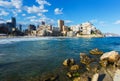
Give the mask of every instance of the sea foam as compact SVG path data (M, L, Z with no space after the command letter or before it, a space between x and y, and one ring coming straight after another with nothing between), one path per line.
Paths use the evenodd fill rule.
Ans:
M53 37L22 37L18 38L8 38L0 39L0 44L11 44L16 42L27 41L32 41L43 40L47 40L56 39Z

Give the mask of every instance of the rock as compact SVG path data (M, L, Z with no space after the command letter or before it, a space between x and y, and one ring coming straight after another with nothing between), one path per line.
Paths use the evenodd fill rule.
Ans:
M88 78L89 77L84 76L86 77L78 77L73 79L73 81L89 81Z
M71 78L73 77L72 73L68 72L67 75L70 79Z
M93 75L92 80L93 81L98 81L99 75L98 73L97 73Z
M66 66L70 66L75 64L75 63L74 59L66 59L65 61L64 59L63 65Z
M113 78L113 81L120 81L120 69L117 69Z
M102 60L99 62L102 67L106 67L108 65L108 61L106 60Z
M98 63L94 62L88 65L86 65L86 69L91 72L95 73L98 72L98 71L100 67Z
M97 81L113 81L113 79L108 75L110 74L100 74L98 79L100 79Z
M105 60L105 59L109 61L110 62L114 62L118 60L118 56L119 56L118 52L114 51L109 51L111 52L107 52L103 54L100 58L100 60Z
M74 77L73 81L81 81L81 78L79 77L75 78Z
M79 70L79 65L75 65L71 66L70 70L74 71Z
M119 57L118 61L115 62L115 64L119 69L120 67L120 59Z
M74 74L73 72L73 77L79 77L80 75L80 73L76 72Z
M90 64L93 60L84 53L80 53L80 62L86 65Z
M68 72L67 75L69 78L78 77L80 76L80 73L76 72Z
M119 59L115 62L115 66L119 68L120 68L120 54L118 58Z
M90 54L96 55L100 55L104 53L103 52L96 48L92 50L91 49Z

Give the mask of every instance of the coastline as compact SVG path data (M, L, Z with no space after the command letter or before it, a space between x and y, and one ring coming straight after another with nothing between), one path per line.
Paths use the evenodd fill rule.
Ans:
M106 37L103 35L98 35L100 34L96 35L79 35L71 37L67 36L40 36L42 37L38 36L0 36L0 39L5 38L41 38L45 37L54 38L97 38Z

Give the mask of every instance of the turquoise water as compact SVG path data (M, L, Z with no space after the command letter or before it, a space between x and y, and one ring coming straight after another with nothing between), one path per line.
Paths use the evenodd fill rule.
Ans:
M33 76L40 75L44 73L44 72L48 72L52 71L61 66L64 59L69 58L73 58L77 61L79 62L79 53L82 52L89 54L89 50L96 48L98 48L103 51L105 52L113 50L120 52L120 38L115 37L113 38L58 38L48 37L42 38L14 38L0 39L0 81L6 81L3 79L8 78L15 78L13 77L21 78Z

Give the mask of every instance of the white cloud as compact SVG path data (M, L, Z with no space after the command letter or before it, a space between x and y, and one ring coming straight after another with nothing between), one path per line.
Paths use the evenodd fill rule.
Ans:
M35 19L37 17L35 16L31 16L29 17L25 18L27 19Z
M20 9L22 5L22 0L14 0L8 1L4 0L0 0L0 6L7 8L16 7L14 8Z
M22 0L11 0L12 5L16 8L19 9L21 8L22 4Z
M30 13L41 13L48 12L48 10L42 9L40 8L42 7L38 7L34 5L31 7L27 7L27 12Z
M0 1L0 6L5 7L11 7L12 3L7 1L1 0Z
M63 14L63 8L59 9L60 8L56 8L54 11L54 12L56 15L61 14Z
M11 22L11 18L10 20L6 20L6 22Z
M22 14L22 16L26 16L26 14Z
M65 23L72 23L74 21L69 20L65 20Z
M9 13L3 10L0 10L0 16L5 16L9 15Z
M118 20L113 24L120 24L120 20Z
M0 0L0 4L1 8L8 11L7 13L2 12L6 15L2 15L5 16L9 15L8 14L8 12L14 14L15 17L16 15L17 17L18 13L22 12L22 0ZM1 12L1 14L2 14L2 13Z
M41 5L47 5L51 6L51 4L45 0L36 0L37 3Z
M37 16L43 16L43 14L42 13L38 13Z
M45 10L45 5L51 6L51 4L45 0L36 0L36 1L39 5L38 6L34 5L29 7L27 5L26 8L27 12L30 13L44 13L49 11L46 9Z

